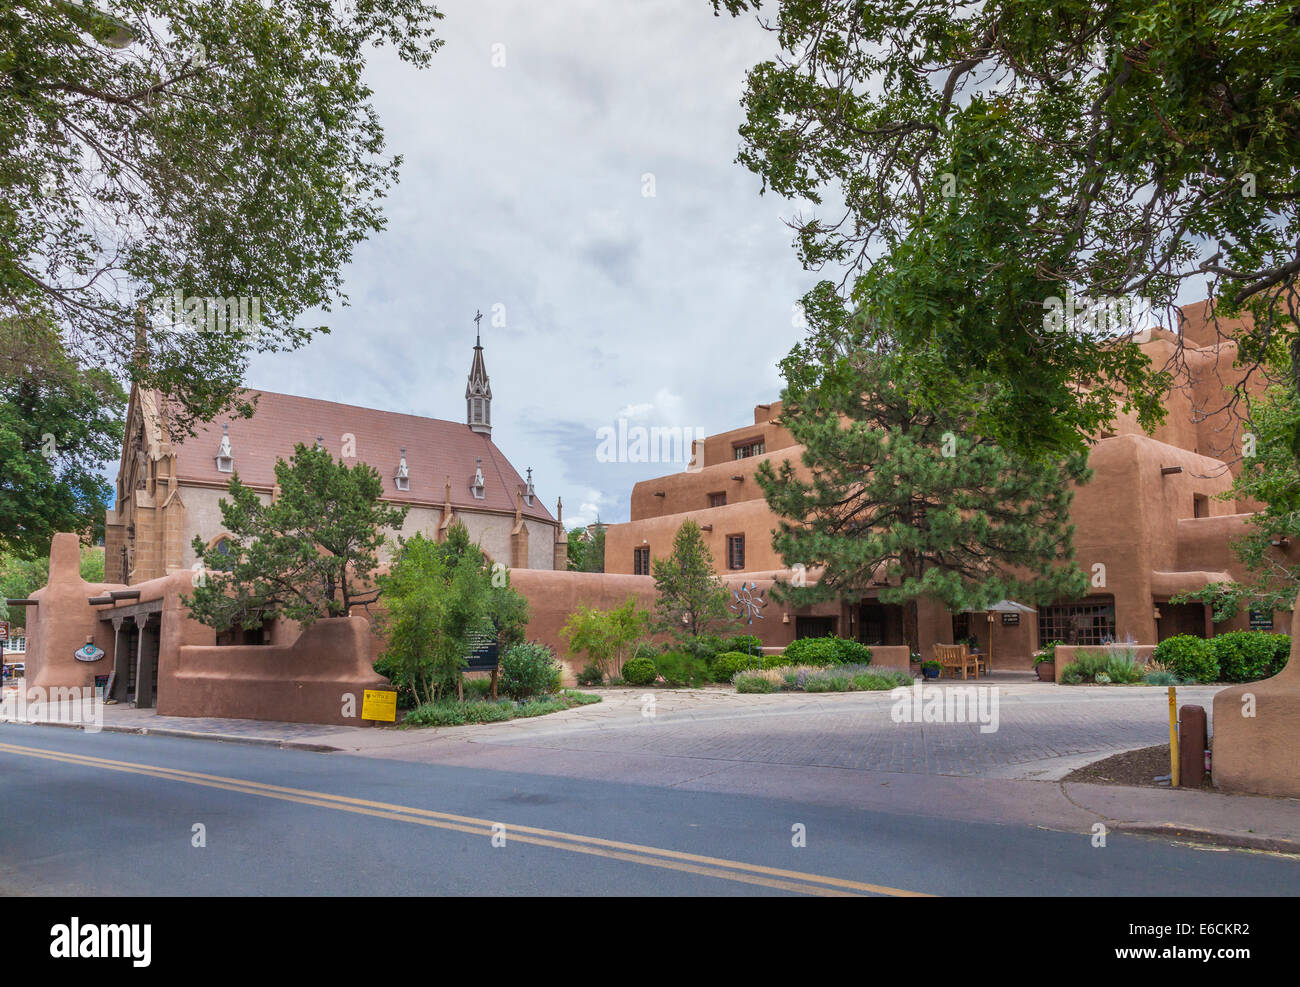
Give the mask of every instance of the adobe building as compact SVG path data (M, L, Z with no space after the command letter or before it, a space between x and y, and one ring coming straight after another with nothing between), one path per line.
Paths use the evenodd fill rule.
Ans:
M1071 512L1077 563L1093 584L1083 599L1054 601L1031 614L953 614L934 601L919 601L919 645L927 658L936 643L950 643L974 634L987 655L992 631L994 668L1032 668L1032 652L1051 641L1090 646L1112 640L1152 644L1180 632L1202 636L1249 627L1286 630L1290 615L1243 613L1228 623L1214 624L1206 605L1168 603L1174 595L1245 575L1230 546L1257 505L1216 499L1230 488L1240 460L1241 420L1234 409L1223 410L1242 373L1233 367L1237 345L1217 332L1205 302L1184 309L1181 362L1183 377L1168 396L1166 421L1148 436L1130 415L1120 415L1112 431L1094 437L1089 457L1094 479L1076 489ZM754 477L760 463L790 461L806 473L799 446L780 422L780 402L756 406L751 424L696 441L690 469L634 485L628 522L607 527L606 572L649 574L652 560L669 554L677 528L689 517L701 525L718 573L766 581L793 575L771 546L776 522ZM904 645L902 606L881 603L877 585L854 597L798 609L773 605L758 630L768 646L783 646L798 637L836 634L872 645ZM1180 347L1179 335L1157 327L1140 346L1157 368L1165 365Z
M525 480L491 439L492 394L480 340L476 340L466 391L465 423L388 412L271 392L244 392L257 403L252 419L234 417L205 425L181 443L169 435L164 403L157 392L131 390L113 509L107 511L105 577L108 582L132 585L196 566L193 538L219 550L226 537L219 505L234 474L267 502L276 495L274 467L278 459L290 460L296 443L321 446L350 466L363 462L375 468L385 480L385 501L409 507L401 537L420 532L439 539L454 520L460 520L492 559L520 569L565 569L567 547L560 519L551 515L535 492L531 467Z

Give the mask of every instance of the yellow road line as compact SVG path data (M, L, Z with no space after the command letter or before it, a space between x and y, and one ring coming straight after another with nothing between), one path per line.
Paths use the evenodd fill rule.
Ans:
M812 894L838 896L866 893L893 896L924 897L923 893L814 874L528 826L506 824L507 838L521 842L774 888ZM490 837L496 821L227 777L12 744L0 743L0 752L141 775L241 793Z

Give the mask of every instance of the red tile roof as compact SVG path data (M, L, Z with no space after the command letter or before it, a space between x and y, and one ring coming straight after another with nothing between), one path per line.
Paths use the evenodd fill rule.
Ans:
M217 470L215 459L224 424L228 424L234 469L244 483L270 488L273 484L276 458L289 459L297 442L313 445L321 435L324 447L337 458L341 453L345 434L355 437L355 459L346 459L348 466L363 461L376 469L384 480L386 499L399 503L443 503L446 477L451 476L451 502L454 508L515 511L517 490L526 483L488 436L471 431L467 424L371 409L265 391L246 391L257 399L257 412L253 418L221 418L198 429L195 435L175 447L178 480L226 485L231 475ZM399 491L393 481L404 446L410 479L408 491ZM538 495L531 507L524 501L523 514L529 518L554 521ZM479 456L485 480L485 497L477 500L470 489Z

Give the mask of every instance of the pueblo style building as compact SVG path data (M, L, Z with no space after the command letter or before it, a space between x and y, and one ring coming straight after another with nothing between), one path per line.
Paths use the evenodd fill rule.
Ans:
M950 613L935 601L919 601L921 655L931 657L935 643L952 643L974 634L987 655L992 631L994 667L1032 667L1032 651L1052 641L1086 645L1129 640L1148 646L1180 632L1202 636L1249 627L1285 630L1289 623L1271 613L1242 614L1229 623L1215 625L1205 605L1168 603L1174 595L1245 575L1230 547L1256 505L1219 500L1215 496L1229 489L1240 462L1241 421L1232 410L1221 410L1242 372L1233 369L1236 344L1220 337L1205 303L1185 308L1182 338L1185 379L1168 396L1166 422L1148 436L1129 415L1093 441L1089 462L1095 477L1076 491L1071 510L1077 564L1090 579L1090 592L1082 599L1057 601L1026 614ZM607 527L606 572L649 574L652 560L669 554L676 530L688 517L700 524L720 575L733 584L736 576L764 587L792 574L770 544L776 522L754 477L758 465L766 460L800 462L801 448L780 423L780 402L755 407L752 424L696 441L691 469L634 485L628 522ZM904 645L902 606L880 603L877 585L856 597L799 609L770 604L752 628L770 646L781 646L798 637L835 634L875 645ZM1178 335L1154 328L1142 348L1158 368L1176 353Z
M130 585L196 566L193 537L218 548L225 537L219 505L234 474L268 500L276 495L274 469L277 459L289 460L296 443L319 444L349 465L364 461L384 477L387 501L410 507L401 535L407 538L416 532L439 538L458 519L492 559L520 569L564 569L567 548L560 520L551 516L534 490L531 468L524 479L491 439L491 390L480 341L476 340L466 391L466 421L462 423L375 410L270 392L251 392L256 401L256 415L209 424L181 443L170 439L162 398L155 392L132 390L113 508L107 512L105 574L108 582Z

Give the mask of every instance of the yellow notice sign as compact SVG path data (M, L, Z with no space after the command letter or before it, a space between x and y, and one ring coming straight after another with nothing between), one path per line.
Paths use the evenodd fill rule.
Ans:
M397 705L397 691L373 690L364 690L362 714L362 720L395 722Z

